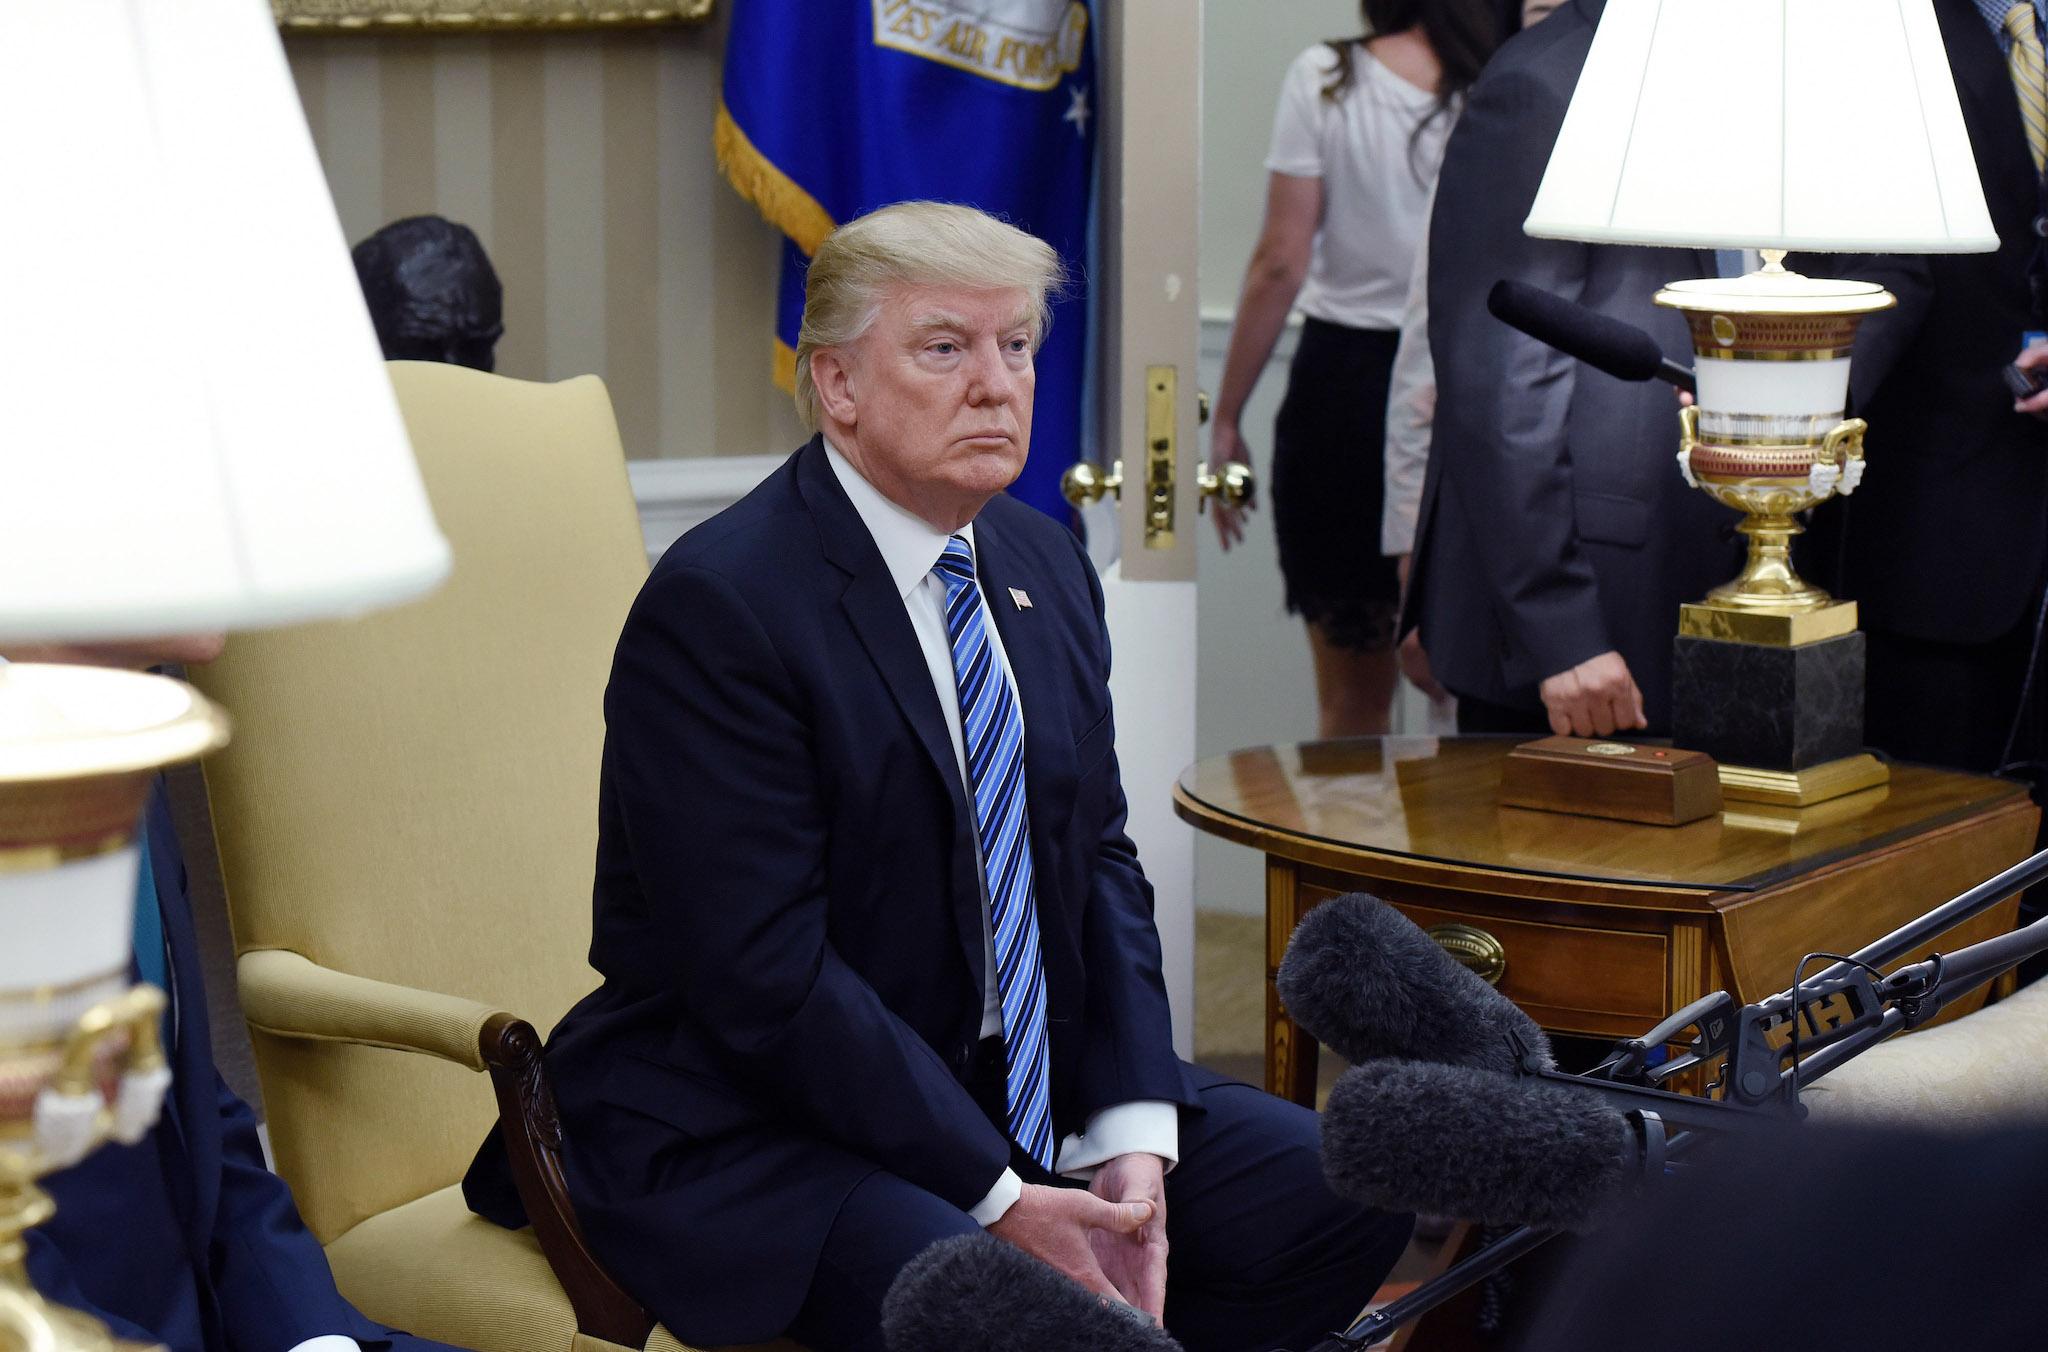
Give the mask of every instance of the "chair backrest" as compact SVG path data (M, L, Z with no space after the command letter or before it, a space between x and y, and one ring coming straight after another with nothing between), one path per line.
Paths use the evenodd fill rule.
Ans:
M205 768L237 950L284 948L342 972L492 1002L546 1030L596 982L586 962L605 680L617 634L647 563L609 396L595 376L538 385L444 365L400 362L389 367L435 513L454 550L453 577L427 600L367 618L230 638L224 657L195 678L231 712L235 741ZM325 1242L365 1218L455 1182L495 1116L491 1087L482 1076L425 1057L387 1050L287 1040L253 1033L272 1147L310 1228Z

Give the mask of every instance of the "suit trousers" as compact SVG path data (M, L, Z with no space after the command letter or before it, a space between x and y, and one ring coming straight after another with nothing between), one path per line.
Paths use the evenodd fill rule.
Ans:
M1180 1113L1180 1162L1166 1177L1169 1252L1166 1327L1191 1352L1257 1352L1310 1345L1356 1318L1400 1255L1412 1231L1413 1217L1377 1212L1335 1197L1323 1181L1315 1113L1243 1084L1188 1065L1201 1107ZM930 1244L979 1228L966 1213L892 1174L880 1170L863 1181L844 1201L827 1239L808 1296L788 1334L815 1352L884 1352L879 1310L896 1273ZM1000 1055L982 1058L973 1090L992 1121L1001 1122ZM1011 1165L1027 1183L1084 1186L1048 1175L1017 1151Z

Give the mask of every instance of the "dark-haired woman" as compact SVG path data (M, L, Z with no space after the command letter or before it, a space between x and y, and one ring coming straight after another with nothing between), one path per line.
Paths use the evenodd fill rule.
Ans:
M1388 383L1413 264L1445 144L1463 95L1498 41L1493 0L1362 0L1365 37L1316 44L1293 61L1281 91L1266 168L1269 172L1263 229L1244 281L1215 410L1210 459L1248 461L1239 418L1292 307L1305 315L1277 425L1270 488L1288 609L1306 620L1314 660L1320 737L1355 736L1386 732L1398 673L1395 650L1399 589L1395 561L1381 553L1382 455ZM1237 512L1216 513L1225 549L1243 537Z

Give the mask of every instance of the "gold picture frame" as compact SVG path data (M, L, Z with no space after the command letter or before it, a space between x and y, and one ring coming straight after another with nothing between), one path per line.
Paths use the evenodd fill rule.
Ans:
M407 34L520 30L543 31L701 23L710 19L715 0L270 0L278 24L285 35L337 33Z

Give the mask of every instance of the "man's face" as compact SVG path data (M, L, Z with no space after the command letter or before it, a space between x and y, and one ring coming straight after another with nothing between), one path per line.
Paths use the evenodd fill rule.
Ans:
M956 530L1021 473L1028 452L1035 381L1030 295L1023 289L982 290L948 287L899 286L886 291L871 329L845 354L854 446L840 447L882 494L942 529Z

